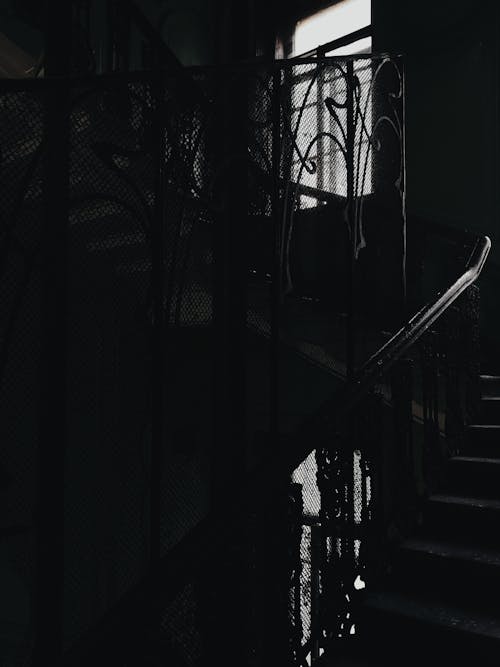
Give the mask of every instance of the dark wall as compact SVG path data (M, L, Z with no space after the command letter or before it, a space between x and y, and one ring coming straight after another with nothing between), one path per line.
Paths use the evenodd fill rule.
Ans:
M159 31L166 43L184 65L200 65L214 62L214 15L213 0L139 0L137 3Z
M497 203L497 168L498 120L497 97L498 81L497 54L498 42L497 37L498 11L492 2L471 3L466 0L404 4L391 0L378 0L373 3L375 33L374 46L376 51L398 51L406 55L407 184L408 212L419 216L488 233L495 240L498 236ZM500 263L500 254L494 247L493 255Z
M489 235L493 244L491 254L482 278L482 325L484 345L498 347L496 341L500 336L500 320L497 295L500 276L500 228L498 198L499 156L499 113L498 100L499 78L498 58L499 46L499 6L490 0L479 3L445 0L439 2L401 3L396 0L374 0L372 4L374 28L374 51L403 52L406 60L406 144L407 166L407 206L409 216L474 230Z

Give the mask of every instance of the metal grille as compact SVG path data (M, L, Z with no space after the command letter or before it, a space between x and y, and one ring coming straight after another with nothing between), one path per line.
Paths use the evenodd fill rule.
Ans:
M403 189L401 71L395 60L377 58L297 64L231 71L194 70L189 77L166 74L70 81L67 342L62 354L67 364L67 395L64 523L65 543L63 634L65 649L87 635L147 575L158 535L160 556L165 558L209 515L216 478L220 497L237 487L239 478L266 462L266 444L293 430L329 397L349 364L346 338L366 322L373 304L357 299L367 285L364 277L378 268L381 239L404 234ZM6 185L0 198L2 216L0 305L2 333L0 427L4 443L1 465L10 479L8 515L30 530L4 542L5 573L17 568L23 594L34 601L35 585L32 572L38 429L37 399L49 379L38 376L41 296L40 236L45 222L42 203L44 172L38 161L44 128L43 80L29 92L0 91L2 169ZM274 598L291 601L295 643L306 645L313 635L314 609L320 590L313 545L321 508L313 453L295 472L294 481L301 484L306 520L300 540L301 562L286 548L287 581L301 590ZM217 470L213 404L220 399L213 373L221 330L230 342L241 337L245 410L241 411L247 451L238 472ZM185 665L203 663L207 582L188 580L176 599L163 600L161 639ZM246 310L243 331L222 317L227 291L242 298ZM222 261L231 256L231 227L238 229L243 260L226 263L221 284L213 282ZM16 638L18 656L28 655L37 618L23 617L22 638ZM256 646L271 647L270 637L260 641L259 608L263 598L255 593L251 635ZM225 183L236 173L245 195L239 209ZM400 298L404 272L394 259L391 277L397 276L394 303ZM214 528L215 560L225 549ZM233 216L224 239L217 236L229 213ZM245 653L266 662L267 656L249 646ZM266 544L255 544L264 571ZM220 119L236 118L227 136ZM357 275L348 298L352 258ZM241 90L235 109L227 91ZM356 362L361 361L368 347L357 346ZM386 128L380 120L384 114L394 120ZM377 329L387 324L382 311ZM298 545L296 529L288 532ZM222 578L217 587L231 588ZM281 508L283 522L292 521ZM230 455L232 442L223 443Z
M36 460L36 447L39 391L37 380L41 325L40 259L38 253L42 232L39 222L40 193L42 173L40 160L43 131L43 98L40 94L27 92L11 92L0 96L2 192L0 199L0 354L0 432L2 443L0 462L2 478L2 507L0 511L0 574L3 593L0 605L2 655L13 664L24 664L28 658L32 627L31 596L35 582Z
M162 629L170 639L170 643L185 665L199 665L202 658L202 638L198 627L199 621L198 617L199 613L197 608L199 604L194 584L189 583L168 606L164 613L162 620Z
M153 151L146 141L153 111L150 86L142 84L126 84L111 87L93 86L73 90L70 123L70 189L68 375L68 442L66 476L65 641L68 646L117 601L144 573L148 556L149 433L151 390L151 243L154 194Z

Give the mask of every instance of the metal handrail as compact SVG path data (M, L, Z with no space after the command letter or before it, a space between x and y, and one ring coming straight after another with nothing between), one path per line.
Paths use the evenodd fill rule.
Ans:
M471 253L464 272L443 292L438 294L434 300L423 307L380 348L355 374L351 382L332 398L326 401L313 417L306 420L292 440L294 445L290 449L289 469L294 469L310 452L314 447L315 436L324 438L326 434L334 432L342 418L374 387L377 382L432 325L480 275L491 248L491 240L486 236L479 236L476 241ZM307 447L303 445L307 436Z

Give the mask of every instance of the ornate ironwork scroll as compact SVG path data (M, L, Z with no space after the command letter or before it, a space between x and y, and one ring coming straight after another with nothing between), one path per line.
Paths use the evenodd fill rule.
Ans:
M375 507L380 498L374 498L380 480L376 480L380 445L381 413L381 402L379 394L368 395L347 418L342 429L334 439L333 447L326 446L316 449L318 487L321 493L320 532L322 542L320 568L321 589L319 623L321 635L320 644L327 647L333 642L350 640L356 631L359 598L374 568L376 548L373 540L375 522L379 519Z

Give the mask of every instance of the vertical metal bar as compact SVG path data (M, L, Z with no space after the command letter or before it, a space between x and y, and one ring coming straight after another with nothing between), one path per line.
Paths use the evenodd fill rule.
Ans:
M270 385L270 431L272 440L277 446L279 427L278 421L279 405L279 352L280 318L282 290L281 244L282 240L281 229L281 221L282 208L280 198L281 139L281 107L280 103L281 89L281 70L277 69L273 72L272 101L272 170L273 186L272 195L273 257L271 306Z
M401 162L402 182L400 186L402 190L401 194L402 202L402 222L403 226L402 233L402 273L403 307L402 307L404 321L409 317L407 293L407 228L406 205L406 108L406 88L405 70L400 60L402 88L401 117Z
M152 385L152 434L151 469L150 564L153 571L157 570L161 555L160 532L161 510L161 485L164 460L163 452L164 440L164 388L165 366L165 322L164 299L165 236L164 201L164 160L165 144L163 118L161 113L163 89L161 74L157 72L154 77L154 89L156 120L156 136L154 162L155 186L154 228L151 235L153 302L154 319L153 324Z
M350 270L349 274L347 332L346 371L348 381L352 380L355 366L355 350L356 344L355 337L356 333L355 322L355 299L356 293L355 278L355 259L356 237L354 208L355 204L354 195L354 154L355 132L354 103L354 68L353 61L349 60L346 64L347 82L347 110L346 145L347 185L347 214L350 233L349 262Z
M106 71L111 72L116 70L116 41L115 0L107 0L106 5L106 32L107 36L106 63Z
M324 86L324 67L322 64L318 64L317 83L317 96L316 100L317 120L317 133L319 137L317 145L317 187L320 191L324 189L324 170L326 162L323 157L324 141L323 137L321 135L324 130L324 112L323 108ZM318 57L320 57L320 53L318 51Z
M220 443L225 436L223 428L224 408L224 388L225 380L223 371L225 328L225 254L224 221L222 206L214 214L212 230L212 253L213 257L212 270L213 300L212 331L212 372L213 402L212 406L213 424L210 452L210 470L211 502L212 508L216 506L218 498L218 481L217 477ZM223 131L224 124L221 118L225 99L221 69L215 69L214 74L215 106L218 112L213 114L213 123L208 123L207 140L214 165L213 182L221 185L221 177L217 178L224 163L224 141L218 138L224 136ZM217 621L216 584L206 576L203 581L205 588L203 598L204 609L211 609L211 614L206 614L206 621L203 628L203 634L205 642L204 659L207 663L216 656L216 645ZM207 569L216 567L219 556L222 536L218 536L217 543L212 560ZM221 188L216 187L214 193L222 202Z
M33 663L36 667L61 664L63 629L64 538L64 472L67 443L67 304L68 269L67 259L69 192L69 92L68 79L70 59L72 4L61 0L46 7L46 84L44 141L45 145L43 194L44 210L43 245L43 332L40 393L40 418L37 469L37 508L38 512L37 539L37 571L35 609L36 621ZM57 22L52 19L55 14L58 18Z
M302 555L303 523L303 488L301 484L291 483L289 487L289 513L286 518L288 522L288 559L289 577L286 582L290 586L289 597L291 607L288 617L289 629L288 635L289 653L289 659L296 662L301 652L303 633L301 608L302 604L302 574L303 566Z
M311 619L311 635L312 639L311 648L311 661L317 660L320 656L320 645L321 627L320 604L321 604L320 593L321 544L322 534L320 525L311 525L311 589L310 593L311 597L310 601Z
M131 15L130 0L108 0L107 7L107 17L108 51L107 55L108 63L108 71L128 71L130 67L130 47L131 25Z
M410 512L415 510L415 485L416 481L413 462L412 400L413 396L413 376L412 361L408 358L403 358L393 368L390 377L391 391L393 410L395 441L397 445L394 454L395 460L396 478L394 482L395 494L395 503L401 520L410 516Z
M355 166L354 153L355 145L354 76L354 64L352 60L348 60L346 64L347 79L346 134L347 197L347 210L350 233L349 262L349 293L347 331L346 373L348 382L352 381L355 371L356 339L356 327L355 323L356 313L356 252L357 234L355 209L356 205L355 196ZM346 496L346 506L344 510L344 519L348 527L354 527L354 451L357 446L358 434L358 420L362 415L363 405L358 407L357 415L351 413L346 419L346 441L341 450L344 492ZM340 562L343 580L341 585L349 590L355 565L355 540L348 537L341 540L341 551Z
M281 101L282 89L281 85L282 69L276 68L273 73L272 100L272 173L273 185L272 196L273 260L271 306L270 385L270 426L271 440L274 451L272 456L273 466L272 477L275 487L276 508L279 512L278 529L283 536L273 542L273 551L270 555L271 566L275 579L281 583L275 587L276 599L270 602L275 605L276 622L275 631L275 642L272 648L272 663L278 666L287 664L289 657L288 650L292 629L289 624L288 613L288 580L280 574L286 569L287 553L286 544L287 536L283 531L288 519L286 515L290 480L286 468L282 466L281 440L279 432L280 346L281 308L283 294L283 267L281 263L282 225L283 206L280 189L281 163Z
M131 35L131 19L130 0L120 0L118 8L118 23L119 29L118 42L119 46L118 55L118 69L121 71L130 71Z
M422 345L422 379L423 385L422 392L424 423L423 476L427 489L427 494L434 490L439 468L439 454L438 450L439 444L438 401L438 369L437 346L437 333L431 330L427 333Z
M462 327L464 334L464 346L466 351L464 372L465 376L465 408L464 423L469 424L474 422L480 406L480 372L481 360L480 337L480 284L477 282L470 286L462 299L462 316L465 323Z
M248 194L246 156L247 150L247 78L240 72L224 70L220 73L220 116L217 120L218 157L219 171L217 180L218 190L216 195L222 203L215 223L214 254L215 393L214 446L212 452L212 511L225 513L227 520L218 536L218 550L214 567L226 562L227 580L217 583L217 601L214 610L211 653L213 658L221 664L233 664L235 651L242 652L245 646L247 625L244 620L248 611L246 606L247 566L248 553L245 547L247 522L246 501L241 484L246 467L246 378L247 256ZM226 646L222 656L216 635L222 624L226 627ZM237 513L230 508L240 508Z
M84 7L84 15L85 31L90 43L91 27L91 0L87 0Z

